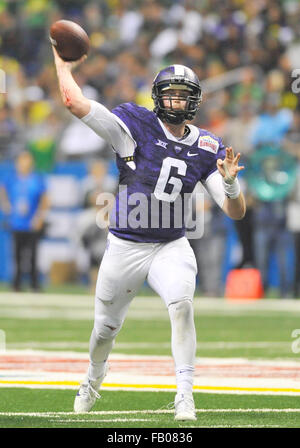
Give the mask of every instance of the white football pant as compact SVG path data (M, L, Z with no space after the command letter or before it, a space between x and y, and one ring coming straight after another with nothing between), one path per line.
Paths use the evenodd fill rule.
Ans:
M108 356L113 346L114 340L121 328L131 301L136 296L146 280L152 289L162 298L168 309L172 328L172 352L175 363L177 383L177 388L181 390L191 390L196 346L196 339L194 323L192 302L195 288L195 280L197 269L194 253L188 241L185 237L166 243L139 243L121 239L109 233L107 247L100 267L96 286L95 303L95 318L94 327L90 341L90 364L88 373L89 379L94 380L102 374Z

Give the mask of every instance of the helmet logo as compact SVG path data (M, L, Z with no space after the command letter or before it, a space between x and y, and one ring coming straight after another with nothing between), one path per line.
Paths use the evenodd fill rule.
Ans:
M173 65L174 69L174 72L175 76L185 76L185 70L183 65L175 64Z

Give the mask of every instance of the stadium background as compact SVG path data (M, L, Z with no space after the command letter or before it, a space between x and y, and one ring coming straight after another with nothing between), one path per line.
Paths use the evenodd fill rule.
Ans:
M110 108L122 102L131 101L152 109L151 84L155 73L165 65L178 63L190 66L203 82L204 99L194 124L212 131L242 154L242 162L246 164L252 154L265 144L284 147L285 137L299 142L299 127L295 127L299 114L298 97L292 90L292 70L299 68L300 3L292 0L273 1L263 0L248 2L242 0L220 1L117 0L87 1L49 0L8 1L2 0L0 4L0 66L6 75L6 94L0 95L0 178L13 174L15 157L24 149L30 150L34 156L37 170L46 176L51 206L48 215L46 232L39 246L39 266L45 285L75 282L79 286L89 286L90 257L83 238L88 228L82 216L90 204L87 196L98 188L113 192L117 179L113 154L106 144L64 109L59 94L51 49L48 38L50 24L61 18L78 21L89 34L92 48L88 59L76 72L76 78L87 96L98 100ZM207 261L208 269L201 265L203 275L199 283L198 293L207 296L222 295L227 273L242 262L242 248L235 224L220 213L207 199L207 207L204 242L194 247L198 255L203 247L212 247L213 258ZM286 270L287 279L284 291L274 292L275 296L293 297L294 266L297 255L294 237L300 230L284 218L284 224L276 230L280 239L283 232L287 235L285 249L270 258L268 287L279 288L280 269ZM13 272L12 242L5 214L1 211L0 250L0 280L4 286L11 280ZM248 195L248 206L252 211L250 229L261 226L260 203ZM284 201L285 218L291 200L295 201L295 188ZM264 111L272 104L274 121L265 119ZM92 170L103 178L101 182L95 181ZM106 235L95 233L95 238L103 241ZM247 182L241 178L242 187L247 191ZM266 219L272 221L274 216L266 214Z
M88 97L98 99L110 108L124 101L133 101L152 109L150 96L152 79L159 68L172 63L186 64L196 71L203 85L204 99L196 119L197 124L214 132L242 153L242 160L247 167L253 154L261 154L266 143L273 152L279 145L286 156L290 152L299 153L299 119L298 95L292 91L292 71L299 68L300 4L295 0L177 1L142 1L0 0L0 69L5 71L7 94L0 94L0 184L7 175L13 180L15 158L25 148L34 154L37 170L46 177L51 206L45 235L40 244L39 262L44 282L44 294L9 292L13 270L12 243L6 215L0 212L0 427L89 427L102 428L183 427L174 422L173 411L167 405L173 401L175 389L170 343L170 327L168 314L161 300L145 289L133 302L110 359L110 371L101 390L102 398L88 415L76 415L72 412L74 397L88 364L88 342L93 321L93 289L89 275L89 247L95 246L99 253L106 234L95 233L95 221L89 198L102 189L113 192L117 178L112 152L104 143L64 109L59 94L48 35L50 24L60 18L78 21L91 36L92 50L87 60L74 75ZM245 172L240 180L247 195L248 209L252 211L240 229L205 198L205 236L194 251L205 253L201 276L194 305L197 336L197 352L194 393L197 410L197 427L299 427L299 403L300 301L280 299L285 296L300 297L292 292L296 261L300 251L296 247L300 218L289 219L290 207L299 203L296 184L284 200L263 203L265 214L261 215L261 202L250 195ZM277 217L281 225L275 227L275 239L286 244L270 259L267 300L241 301L212 300L209 296L222 296L227 273L233 267L253 260L243 260L239 233L242 229L250 242L251 233L263 229L266 235ZM287 271L288 287L282 294L278 287L282 267ZM299 162L296 156L289 172L292 177ZM273 107L273 114L265 113L265 107ZM92 241L85 241L86 233L93 235ZM254 255L259 247L253 246Z

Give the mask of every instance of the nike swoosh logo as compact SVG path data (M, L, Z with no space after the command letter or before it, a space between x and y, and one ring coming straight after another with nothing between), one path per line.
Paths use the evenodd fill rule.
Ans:
M198 153L192 153L188 152L187 155L190 156L196 156L200 154Z

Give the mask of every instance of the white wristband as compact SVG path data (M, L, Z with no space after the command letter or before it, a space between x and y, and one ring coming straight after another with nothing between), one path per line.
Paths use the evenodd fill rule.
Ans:
M232 182L234 183L229 184L224 181L224 178L222 178L223 185L225 193L226 196L231 199L235 199L239 197L241 191L239 182L237 178Z

